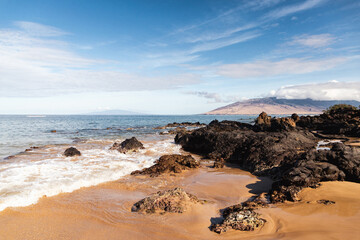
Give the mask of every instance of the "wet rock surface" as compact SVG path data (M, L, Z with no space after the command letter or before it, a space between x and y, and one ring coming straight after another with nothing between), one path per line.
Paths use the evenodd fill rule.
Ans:
M219 122L215 120L205 127L196 130L189 134L178 133L175 138L175 142L182 145L184 150L196 153L217 161L222 158L227 162L234 163L257 176L267 176L273 179L274 183L270 195L271 202L282 202L286 200L294 201L298 200L297 194L303 187L317 187L321 181L330 181L345 180L355 182L360 182L360 148L347 146L340 142L334 142L325 150L315 149L319 141L323 140L322 135L329 133L340 133L351 136L359 126L359 110L337 110L337 111L311 117L300 117L295 114L288 118L272 118L265 113L261 113L253 125L232 121L225 121ZM324 129L322 122L329 128L321 133L320 128ZM321 135L315 133L320 131Z
M133 137L131 138L126 140L120 143L115 142L111 148L109 149L112 150L116 150L122 153L135 152L139 150L140 149L144 149L144 147L142 143L138 141L135 137Z
M64 154L66 157L79 156L81 155L81 152L75 148L73 147L71 147L67 149L64 151Z
M133 212L141 212L150 214L153 213L164 213L168 212L175 213L182 213L186 211L190 205L198 203L204 203L204 201L199 200L197 197L184 191L182 188L175 188L173 189L155 193L150 196L145 198L134 204L131 210Z
M220 234L229 230L252 231L264 225L266 220L260 217L260 214L253 211L259 208L267 207L267 203L258 197L253 200L251 200L235 205L225 208L222 212L223 221L220 223L214 223L210 225L210 230Z
M181 173L183 170L195 168L201 167L200 166L199 162L194 159L191 155L185 155L173 154L171 155L164 155L159 158L155 163L154 165L148 168L142 170L138 170L131 173L131 175L150 175L150 177L154 177L158 176L163 173L167 173L171 172L176 173Z

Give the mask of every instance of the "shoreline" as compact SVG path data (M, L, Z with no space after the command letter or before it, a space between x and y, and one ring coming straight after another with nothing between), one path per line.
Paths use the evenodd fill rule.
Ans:
M319 189L304 189L299 193L303 200L295 203L288 202L258 210L268 222L262 228L251 232L230 231L220 235L209 230L211 220L220 216L219 209L242 202L255 195L268 191L272 182L269 178L260 178L237 168L227 167L220 169L209 168L209 164L203 164L200 169L188 170L174 176L165 174L153 179L146 176L130 176L114 181L100 184L96 186L82 188L71 193L64 193L51 197L42 197L38 203L27 207L8 208L0 213L0 236L7 236L7 239L116 239L120 237L126 239L193 239L290 239L328 239L335 235L337 236L353 238L359 233L357 227L360 223L360 214L359 209L360 197L355 193L360 191L358 184L349 182L325 182ZM148 215L139 213L131 212L132 204L154 192L174 187L181 186L187 191L208 202L203 205L195 205L188 211L182 214L168 213L163 215L153 214ZM315 202L319 198L328 198L337 202L333 205L327 206Z

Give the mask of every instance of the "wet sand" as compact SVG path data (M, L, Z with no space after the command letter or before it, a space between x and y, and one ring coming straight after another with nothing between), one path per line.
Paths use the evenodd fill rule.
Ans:
M317 189L304 189L300 195L303 200L298 203L286 203L259 210L267 221L263 228L252 232L246 232L232 231L219 235L209 230L210 222L219 219L219 209L244 201L254 195L267 191L271 185L271 181L266 178L259 178L239 169L227 167L219 170L212 169L207 166L203 166L199 169L185 172L176 176L166 175L155 178L151 178L144 176L129 176L120 180L106 183L51 197L44 197L36 204L27 207L9 208L0 213L0 239L137 239L291 239L355 239L360 236L360 184L345 182L327 182ZM179 185L190 193L194 194L200 199L206 199L208 203L201 205L194 205L187 213L180 214L148 215L130 212L131 207L134 203L150 194L161 190L170 189ZM316 202L321 199L327 199L337 202L333 205L323 205Z

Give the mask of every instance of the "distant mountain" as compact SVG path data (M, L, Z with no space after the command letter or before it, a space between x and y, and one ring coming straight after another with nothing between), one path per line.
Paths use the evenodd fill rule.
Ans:
M278 99L274 97L267 98L259 98L236 102L232 104L222 107L216 109L204 114L211 115L228 115L245 114L254 115L259 114L263 111L269 114L290 114L294 113L301 114L320 114L324 110L333 105L342 103L345 104L349 104L358 107L360 103L359 101L351 100L323 100L301 99Z
M121 110L106 110L104 111L93 112L86 114L89 115L145 115L144 113L132 112L133 111Z

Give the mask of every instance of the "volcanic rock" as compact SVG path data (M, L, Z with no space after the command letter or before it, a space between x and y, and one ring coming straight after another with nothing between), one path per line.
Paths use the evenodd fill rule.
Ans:
M79 156L81 155L81 152L75 148L73 147L71 147L67 149L64 151L64 154L66 157Z
M210 230L220 234L227 231L231 229L243 231L252 231L264 225L267 220L260 218L260 214L257 213L253 210L263 207L267 207L266 203L258 198L254 200L247 201L240 204L234 205L224 209L222 212L223 222L219 224L213 224L210 226Z
M170 173L168 172L180 173L183 171L182 170L194 168L198 168L200 166L199 162L194 159L191 155L184 155L174 154L172 155L164 155L159 158L155 163L154 165L148 168L146 168L142 170L138 170L131 173L131 175L140 175L138 174L145 175L147 174L151 176L149 177L154 177L158 176L163 173Z
M144 147L142 143L138 141L135 137L133 137L131 138L126 140L120 143L115 142L111 148L109 149L112 150L117 150L122 153L135 152L136 152L140 149L144 149Z
M133 212L156 213L164 213L166 212L181 213L185 212L191 204L204 203L204 201L200 201L197 197L191 194L187 193L181 188L175 188L171 190L160 191L150 196L145 198L134 204L131 210Z

